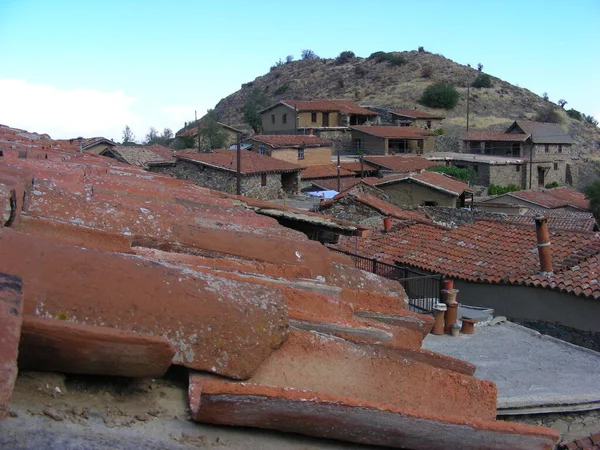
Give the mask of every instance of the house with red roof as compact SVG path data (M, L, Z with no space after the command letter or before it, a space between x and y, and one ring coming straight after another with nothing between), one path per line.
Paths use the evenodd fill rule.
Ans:
M400 126L414 126L429 130L439 129L441 126L441 122L446 118L437 114L432 114L414 109L397 109L389 111L393 124Z
M303 166L330 164L332 155L332 142L310 134L291 135L287 134L273 135L259 134L253 136L251 140L252 144L251 150L256 153Z
M352 133L352 145L355 151L361 151L367 155L390 155L411 153L418 154L428 153L434 151L434 133L415 126L366 126L363 125L351 127Z
M297 194L299 190L299 179L301 167L291 163L250 151L240 151L240 157L241 195L262 200L269 200L282 198L287 194ZM202 153L186 151L175 153L176 163L170 173L178 178L191 180L200 186L225 192L231 194L235 194L237 190L237 151L227 149L218 149L208 153Z
M346 129L351 126L364 124L377 121L379 114L360 106L349 100L282 100L260 111L262 118L262 129L264 133L296 133L311 129L318 131L323 130L333 130Z
M561 188L534 190L527 190L511 192L484 200L480 203L486 203L516 205L526 207L531 209L554 210L569 212L575 212L590 211L590 205L589 201L584 194L568 187L561 187Z
M170 167L174 165L176 160L171 149L158 144L154 144L149 146L128 146L118 145L102 150L99 155L114 159L122 163L141 167L149 170L160 171L159 167Z
M505 131L472 131L463 136L464 152L479 155L488 155L498 157L508 157L526 160L527 170L522 172L522 180L519 185L522 189L543 188L548 184L555 183L559 185L572 184L572 159L574 152L573 146L576 142L559 124L517 120Z

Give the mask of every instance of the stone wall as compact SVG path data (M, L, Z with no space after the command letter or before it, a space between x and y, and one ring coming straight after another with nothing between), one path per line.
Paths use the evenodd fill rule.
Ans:
M237 192L237 182L235 173L223 170L220 170L179 159L175 166L166 168L152 168L151 172L157 172L169 174L180 179L189 180L200 186L233 194ZM278 173L266 174L266 186L262 186L262 174L242 176L241 183L242 195L263 200L271 200L285 197L282 185L282 174Z
M590 349L595 351L600 352L600 332L586 331L581 330L563 325L557 322L550 322L535 320L521 320L513 319L512 321L518 324L535 330L543 334L551 336L570 343Z
M455 228L475 221L475 219L482 218L502 219L506 217L506 214L496 213L492 213L484 211L444 207L439 206L433 207L426 207L422 206L412 207L403 206L404 209L422 212L424 212L437 224L453 228Z

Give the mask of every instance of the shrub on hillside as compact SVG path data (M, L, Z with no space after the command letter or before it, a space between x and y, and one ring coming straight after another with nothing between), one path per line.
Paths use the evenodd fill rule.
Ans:
M356 67L355 65L354 71L356 75L361 77L365 76L367 72L365 68L359 65L357 65Z
M536 121L541 122L556 123L560 124L563 122L563 118L557 109L552 105L548 105L539 111L535 119Z
M344 51L340 53L336 59L336 64L340 65L348 62L356 57L355 53L351 51Z
M479 88L489 88L493 87L493 84L492 79L490 75L484 73L480 73L477 77L472 84L472 87Z
M456 89L452 84L441 82L428 86L424 91L419 101L423 105L435 108L453 109L457 105L460 95Z
M594 126L598 126L599 121L595 119L594 116L590 115L582 114L583 121Z
M453 166L433 166L426 169L429 171L446 174L471 185L476 183L477 179L477 175L475 171L471 169L467 168L460 168Z
M581 112L578 111L574 109L570 109L566 111L566 113L567 115L572 118L579 121L582 121L583 119Z
M289 84L287 83L285 83L277 88L274 92L274 95L281 95L288 91L290 88Z
M407 60L403 56L394 54L390 52L377 51L372 54L367 58L373 60L378 63L385 62L389 63L391 65L399 66L405 64Z
M547 183L545 186L546 189L551 189L555 188L559 186L558 182L554 181L550 183Z
M424 78L431 78L431 77L433 74L433 69L432 67L428 65L429 66L424 66L421 71L421 76Z
M301 59L304 60L311 60L320 59L320 57L313 51L309 49L303 49L301 53Z
M510 192L520 191L521 190L519 186L512 184L507 186L503 186L491 184L490 185L488 189L488 195L501 195Z

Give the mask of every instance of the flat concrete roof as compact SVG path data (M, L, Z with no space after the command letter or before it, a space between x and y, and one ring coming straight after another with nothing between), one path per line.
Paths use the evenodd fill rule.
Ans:
M600 409L600 353L541 334L536 331L508 322L494 325L476 326L474 335L461 335L457 337L428 335L423 342L423 348L475 364L477 368L475 377L495 382L498 389L498 415L526 414Z
M496 165L518 164L522 164L527 161L522 158L504 156L500 156L480 154L461 153L451 152L434 152L424 155L425 158L433 161L442 160L471 162L475 162Z

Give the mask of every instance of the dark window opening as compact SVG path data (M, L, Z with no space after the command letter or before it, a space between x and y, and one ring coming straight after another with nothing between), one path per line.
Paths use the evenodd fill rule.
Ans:
M298 160L304 160L305 158L304 150L303 148L299 148L298 151Z
M329 113L325 112L323 114L322 112L323 121L322 126L324 127L328 127L329 125Z
M473 171L477 173L478 173L478 168L480 168L476 165L475 164L472 168Z
M437 202L433 201L425 201L424 204L424 206L437 206Z
M545 152L545 153L549 153L549 144L545 144L544 148Z
M263 187L267 185L267 174L263 173L262 175L261 173L261 186L263 186Z
M312 113L311 114L311 122L316 123L317 121L317 114L318 113L314 112Z
M282 124L286 124L287 122L287 114L283 114L282 117Z
M555 162L554 165L554 170L558 170L558 163Z
M362 149L363 145L363 139L361 138L355 138L354 141L354 147L357 151L358 150Z
M275 115L271 115L271 124L275 124Z
M558 145L558 153L562 153L563 147L562 145Z
M520 172L521 167L522 166L518 165L516 167L516 172Z
M261 145L259 148L259 154L264 155L265 155L266 151L265 153L265 147Z
M431 129L432 124L431 120L428 120L426 123L426 125L427 129Z

